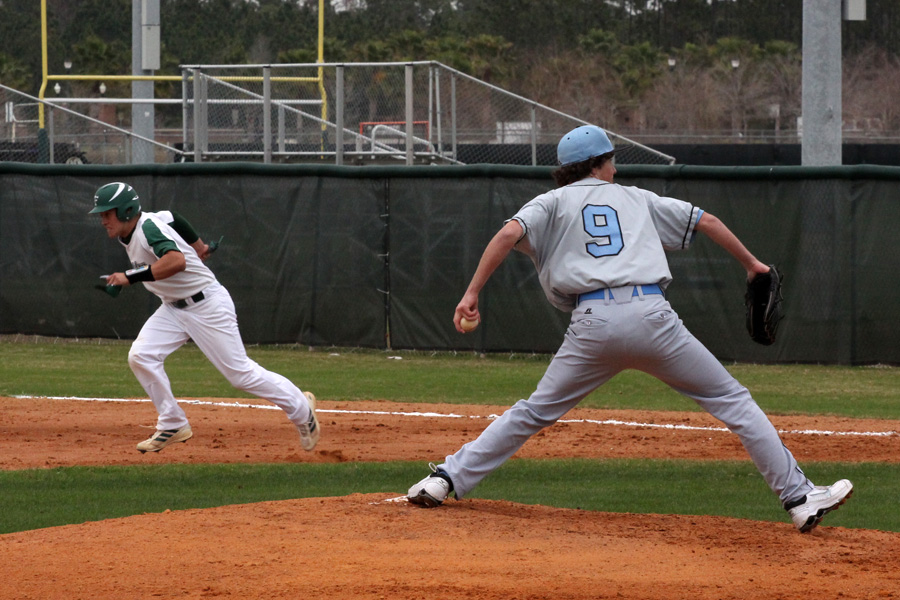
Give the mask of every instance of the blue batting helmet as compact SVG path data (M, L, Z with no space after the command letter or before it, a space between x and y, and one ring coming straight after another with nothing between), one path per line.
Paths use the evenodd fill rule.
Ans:
M601 128L593 125L585 125L576 128L564 135L558 144L557 153L559 164L565 166L587 160L594 157L613 152L614 148L607 135Z

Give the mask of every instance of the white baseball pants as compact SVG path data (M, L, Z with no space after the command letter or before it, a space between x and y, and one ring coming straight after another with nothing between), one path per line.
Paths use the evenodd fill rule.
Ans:
M520 400L486 428L477 439L466 444L438 467L451 477L456 495L461 498L510 457L534 434L557 421L585 397L622 370L635 369L653 375L680 393L693 399L737 435L766 482L784 503L800 498L814 488L783 443L775 428L747 391L688 330L662 295L633 297L622 293L622 303L608 300L583 301L574 311L564 341L529 400Z
M163 303L145 323L130 350L128 358L129 365L140 383L153 402L159 415L157 425L158 430L175 429L188 425L188 419L172 393L170 382L164 368L164 361L172 353L191 339L217 369L236 388L272 402L281 408L295 425L305 423L310 417L308 401L299 389L285 377L267 370L248 357L240 335L233 301L228 291L221 284L215 283L203 291L205 299L181 309Z

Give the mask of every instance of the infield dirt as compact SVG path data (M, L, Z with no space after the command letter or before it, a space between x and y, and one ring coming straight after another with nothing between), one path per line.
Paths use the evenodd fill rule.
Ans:
M344 497L303 499L161 513L0 535L0 598L308 598L389 599L394 598L547 599L616 598L658 600L678 598L717 599L900 598L900 534L824 526L803 536L789 524L697 516L612 514L483 500L452 501L437 509L424 510L409 505L396 494L356 494ZM133 445L151 432L156 415L149 404L0 398L0 468L7 470L82 465L192 463L438 460L476 436L503 407L320 401L323 440L313 453L300 451L295 431L279 411L204 405L186 406L196 436L158 454L138 454ZM576 408L565 419L591 422L557 423L528 442L517 457L622 457L720 459L748 459L737 439L704 413L609 411ZM900 438L786 433L782 437L800 461L900 461ZM815 417L772 417L774 425L784 431L900 431L900 421ZM603 424L611 421L689 426L683 429ZM443 418L425 413L455 414L467 418Z

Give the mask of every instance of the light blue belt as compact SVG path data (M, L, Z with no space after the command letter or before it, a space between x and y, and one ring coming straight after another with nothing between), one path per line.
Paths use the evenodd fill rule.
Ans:
M611 289L606 288L602 288L593 291L578 295L578 304L585 300L606 299L614 299ZM641 295L641 292L646 295L664 295L662 288L656 284L634 286L632 297ZM639 286L642 292L637 291Z

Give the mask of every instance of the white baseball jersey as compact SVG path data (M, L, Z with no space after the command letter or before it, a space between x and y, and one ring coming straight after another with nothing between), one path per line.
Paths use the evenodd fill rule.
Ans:
M702 211L689 203L634 187L626 187L592 178L585 179L538 196L523 206L513 218L521 224L525 233L515 248L532 257L541 285L549 301L560 310L570 312L575 308L578 295L602 288L612 288L628 285L657 284L664 289L672 280L665 252L687 248L691 242Z
M163 303L145 323L129 351L129 364L136 377L151 399L158 413L157 430L177 429L188 425L187 416L174 396L164 368L165 359L190 339L235 388L272 402L282 409L290 420L298 426L306 426L311 414L310 404L300 389L282 375L266 370L247 356L239 330L233 300L225 287L218 283L213 273L172 225L177 219L169 210L153 213L141 213L136 227L128 240L119 239L135 268L153 264L167 252L177 250L185 256L186 269L162 280L142 282L147 289L162 299ZM190 298L202 291L203 299L180 307L170 304L175 301Z
M119 241L123 245L134 268L153 264L167 252L173 250L179 251L185 256L186 266L185 270L163 280L143 282L146 288L167 303L191 297L216 282L215 276L199 257L194 250L170 225L175 219L171 211L162 211L154 213L141 212L138 223L129 239Z

